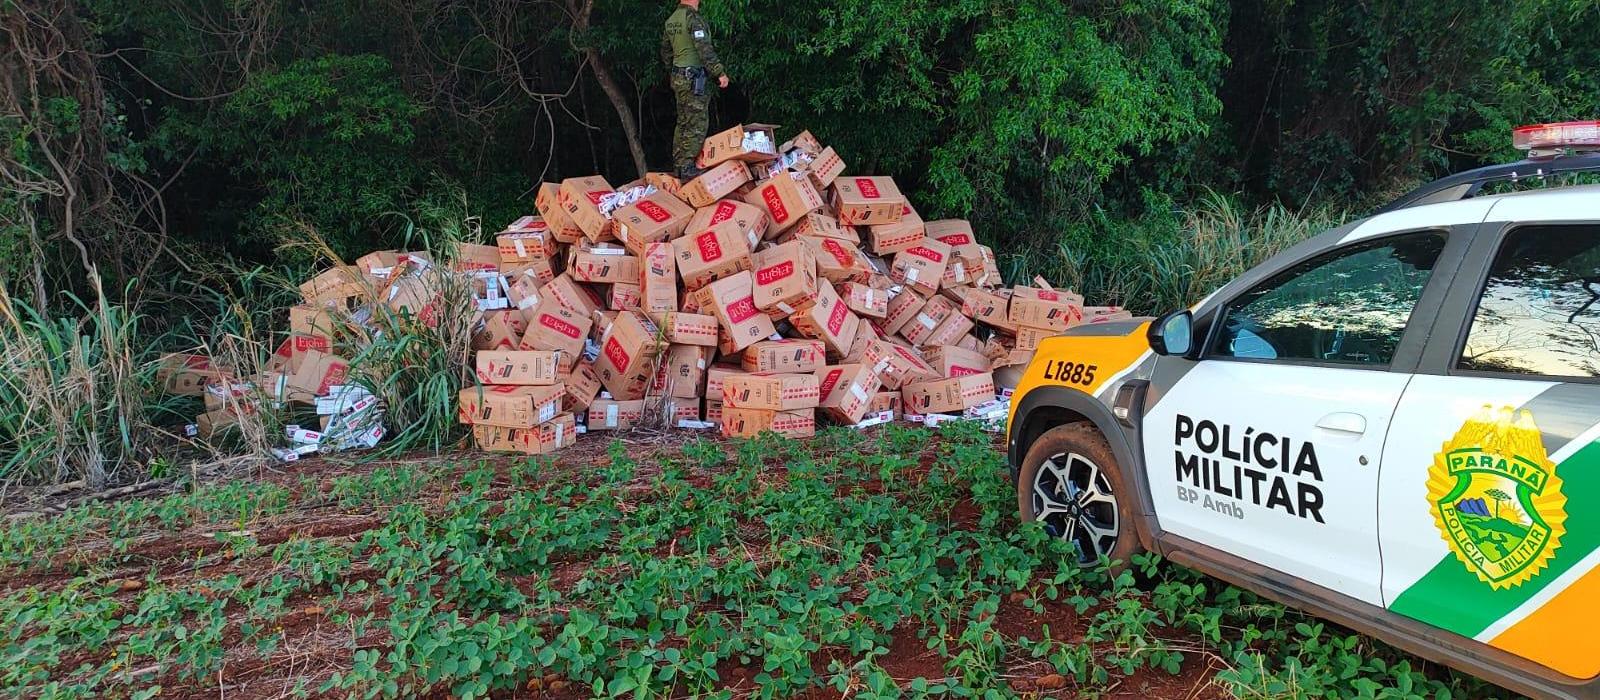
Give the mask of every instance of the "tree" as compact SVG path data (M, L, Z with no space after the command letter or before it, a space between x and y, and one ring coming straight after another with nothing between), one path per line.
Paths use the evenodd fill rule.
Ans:
M1500 511L1501 503L1509 501L1510 497L1507 493L1497 488L1492 488L1485 491L1485 494L1495 501L1496 506L1494 515L1495 519L1500 517Z

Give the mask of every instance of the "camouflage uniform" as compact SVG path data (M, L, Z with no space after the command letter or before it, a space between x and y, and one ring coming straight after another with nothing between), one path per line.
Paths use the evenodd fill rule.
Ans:
M712 46L707 25L696 9L681 4L665 23L660 48L663 63L669 67L672 87L677 101L677 119L673 145L673 160L680 175L693 172L695 161L706 137L709 124L708 108L709 98L708 83L724 76L725 71Z

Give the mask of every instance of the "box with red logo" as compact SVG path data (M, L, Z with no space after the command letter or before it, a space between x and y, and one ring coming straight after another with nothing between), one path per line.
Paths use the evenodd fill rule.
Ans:
M814 255L804 242L794 240L757 251L753 256L753 274L755 283L753 295L757 308L764 310L776 310L786 315L809 304L817 292L818 282Z
M910 205L906 205L898 222L869 226L870 248L877 255L888 255L900 252L916 244L925 236L926 224Z
M684 421L697 422L702 420L701 399L690 397L668 397L663 403L662 411L668 420L668 426L679 427Z
M865 364L843 364L824 367L818 370L820 400L819 407L826 416L845 424L853 424L859 421L866 412L874 394L882 387L881 379Z
M512 428L530 428L555 418L560 411L561 399L564 393L561 385L543 386L470 386L459 393L458 414L461 423L476 425L485 425Z
M522 313L514 310L495 310L483 313L483 327L473 336L473 349L478 350L515 350L527 329L527 323Z
M750 255L752 242L736 222L728 220L703 231L694 231L673 241L674 258L678 274L686 289L697 289L710 283L750 269L751 265Z
M497 246L492 246L462 243L458 244L456 256L452 263L452 269L464 272L498 272L501 260L500 252Z
M628 430L641 421L644 416L646 402L642 400L629 400L597 399L588 407L586 419L587 429L591 431L608 430Z
M728 377L749 374L737 365L719 363L709 366L706 375L706 396L708 400L721 401L722 391L725 381Z
M824 207L826 203L803 174L786 172L758 185L744 197L745 201L761 208L772 222L771 233L781 232L795 225L808 214Z
M940 345L924 348L923 355L926 362L937 371L941 377L949 378L991 372L991 359L981 352L952 345Z
M811 250L816 260L818 276L834 283L841 283L851 281L865 281L872 272L872 268L864 256L855 245L839 239L810 237L799 238Z
M815 433L815 421L814 408L790 411L773 411L761 409L741 409L719 404L718 422L725 437L753 437L767 431L791 438L804 438L813 437Z
M1010 290L989 291L975 288L967 291L963 297L961 312L976 321L1001 330L1015 332L1017 326L1009 320Z
M812 372L823 365L825 358L825 349L821 341L792 339L760 341L745 349L741 358L741 368L747 372L789 373L804 372Z
M560 202L560 185L556 183L542 183L539 187L536 196L535 204L555 240L560 243L567 244L573 243L583 237L583 231L566 212Z
M610 286L608 298L608 308L615 310L640 310L641 292L638 284L626 283L615 283Z
M952 254L963 261L968 268L974 270L981 267L983 263L981 247L976 240L969 221L956 219L929 221L925 228L926 236L947 245L952 249Z
M723 199L712 205L698 209L690 219L684 232L697 232L705 230L727 221L735 221L749 240L760 241L768 232L770 221L765 213L760 207L735 199Z
M1132 313L1118 306L1100 306L1092 307L1086 306L1081 309L1086 323L1100 323L1129 320L1133 318Z
M1013 351L1030 354L1036 351L1041 341L1058 333L1058 331L1023 326L1017 329Z
M902 403L900 391L879 391L872 396L867 409L867 414L875 414L885 412L891 413L891 420L898 420L901 416Z
M551 454L574 443L577 437L575 417L569 413L560 413L550 420L532 428L516 429L482 425L475 425L472 430L481 450L499 452L516 452L524 454Z
M939 378L938 373L919 356L903 346L886 340L870 343L861 358L881 379L885 387L892 389L898 389L908 382Z
M331 352L331 341L327 337L311 335L290 335L281 342L263 368L267 371L285 370L292 372L300 370L307 352L315 351L325 353Z
M901 391L904 410L909 413L921 414L958 412L994 399L996 391L991 372L981 373L906 384Z
M842 227L836 218L822 212L813 212L801 218L787 233L793 237L804 237L832 238L859 245L861 238L854 227Z
M887 292L859 282L848 282L838 286L837 290L849 309L862 316L881 319L887 317L889 301Z
M875 225L899 222L909 202L899 191L892 178L884 177L849 176L836 179L832 184L833 200L841 225Z
M528 263L551 260L557 252L557 243L549 228L541 218L534 216L525 216L515 221L496 236L497 247L501 263Z
M600 354L596 367L603 386L617 399L629 400L642 398L653 377L652 362L660 350L659 330L654 323L642 315L631 311L625 311L620 313L600 341Z
M851 312L830 284L821 283L814 304L790 317L790 321L797 332L805 336L821 340L831 357L840 357L849 352L858 331L860 318Z
M156 377L163 390L169 394L189 396L200 396L206 394L206 386L225 381L231 370L214 364L210 358L204 355L181 353L173 353L164 356L160 359Z
M703 396L706 370L714 350L710 347L672 344L668 346L661 358L649 392L649 396L664 396L678 398L694 398Z
M326 306L298 305L289 308L289 329L291 334L332 338L337 327L337 322L332 309Z
M519 277L533 277L543 284L555 278L554 260L548 259L542 259L525 262L500 262L499 273L510 281Z
M928 300L915 292L908 289L903 289L900 293L893 295L889 302L885 319L879 326L881 331L885 334L892 335L901 332L921 311Z
M617 236L632 254L642 255L647 244L672 238L681 234L695 213L694 209L677 197L667 193L659 191L646 196L631 204L618 208L612 215L617 227Z
M298 286L305 304L316 306L327 305L342 305L350 298L362 296L369 289L360 268L352 266L338 266L325 271Z
M704 142L697 161L698 167L709 168L728 161L738 161L754 163L777 159L779 142L775 138L776 125L753 123L746 125L738 125L708 137Z
M919 346L955 345L974 328L973 322L957 310L950 314L919 342Z
M712 314L716 316L729 335L731 348L736 351L741 350L758 341L766 339L776 333L770 318L755 306L753 298L753 276L748 270L712 283L708 288Z
M676 310L678 306L676 265L671 242L655 242L647 245L640 259L641 271L639 310L653 316Z
M896 282L909 286L926 295L930 296L937 292L951 257L951 247L925 237L914 245L896 254L888 274Z
M846 170L846 164L831 146L825 148L808 163L801 167L802 172L808 175L815 187L821 190L825 190Z
M585 243L578 243L569 250L568 272L575 281L590 283L635 283L640 279L641 269L639 258L631 254L624 248L606 244L589 245Z
M1008 320L1019 326L1056 331L1062 331L1083 322L1082 297L1069 291L1060 291L1023 286L1016 286L1013 291L1009 307Z
M595 311L604 307L606 303L598 294L588 287L578 283L569 273L563 273L539 289L539 300L536 304L548 301L565 308L569 309L586 318L591 317Z
M475 362L478 380L483 384L500 385L521 385L544 386L556 384L559 380L559 351L536 351L504 350L500 351L480 351L476 353Z
M815 408L820 401L819 380L815 373L796 373L780 374L756 373L729 377L724 381L722 399L725 407L762 409L776 411Z
M715 347L717 343L718 320L715 316L682 312L667 312L656 319L664 340L669 343L705 347Z
M934 296L928 300L909 322L902 327L899 332L901 336L915 345L919 346L927 344L941 324L953 316L959 316L959 311L953 302L942 296Z
M704 408L703 412L704 420L714 426L720 427L722 418L723 404L720 400L715 400L707 397L704 402Z
M603 177L597 176L588 176L562 180L558 194L559 205L590 241L597 242L610 239L611 220L601 212L599 205L603 197L614 192L613 188Z
M711 168L684 185L679 192L679 196L696 208L708 207L736 191L742 186L751 181L751 174L746 164L738 161L728 161Z
M525 333L521 337L517 347L526 350L544 350L559 351L561 363L565 365L575 361L584 351L584 341L593 325L592 319L562 306L551 299L546 299L529 314Z

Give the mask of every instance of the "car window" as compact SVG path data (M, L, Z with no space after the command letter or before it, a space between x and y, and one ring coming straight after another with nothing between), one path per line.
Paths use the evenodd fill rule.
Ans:
M1273 277L1232 301L1223 311L1222 324L1209 351L1211 356L1385 366L1392 361L1405 327L1446 241L1443 232L1418 232L1354 244L1306 261Z
M1528 226L1510 232L1501 246L1488 274L1458 366L1465 370L1559 377L1600 378L1600 226Z

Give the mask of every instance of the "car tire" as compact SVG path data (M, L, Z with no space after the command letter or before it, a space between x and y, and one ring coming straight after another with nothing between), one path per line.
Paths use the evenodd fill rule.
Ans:
M1079 564L1093 565L1101 554L1125 567L1142 549L1135 530L1133 502L1135 498L1104 435L1091 423L1082 422L1057 426L1044 433L1028 449L1021 463L1017 479L1018 516L1025 522L1042 519L1051 535L1071 540L1079 552Z

